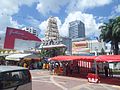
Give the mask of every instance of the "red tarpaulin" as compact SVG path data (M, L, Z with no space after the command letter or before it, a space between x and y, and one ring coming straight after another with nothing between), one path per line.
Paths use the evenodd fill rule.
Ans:
M89 61L87 62L95 61L93 60L97 57L95 56L57 56L52 58L51 58L48 60L61 61L67 61L76 60L80 60Z
M97 57L94 59L98 62L120 62L120 55L101 55Z
M120 62L120 55L102 55L98 56L57 56L49 59L49 60L60 61L66 61L77 60L81 60L89 62L91 62L95 60L98 62Z

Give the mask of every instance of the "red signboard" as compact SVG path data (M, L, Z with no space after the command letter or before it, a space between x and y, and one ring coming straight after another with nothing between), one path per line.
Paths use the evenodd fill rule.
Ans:
M15 38L16 39L28 40L41 42L41 40L37 37L30 33L26 31L18 29L7 27L5 39L4 46L4 48L9 49L14 49Z

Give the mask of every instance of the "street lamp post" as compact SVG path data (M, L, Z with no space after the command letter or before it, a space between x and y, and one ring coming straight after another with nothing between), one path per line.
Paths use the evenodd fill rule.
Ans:
M97 64L96 60L94 61L95 65L95 72L96 76L98 73L97 70L98 72L97 68L98 70L97 65ZM95 56L98 56L98 52L97 54L98 50L96 46L95 49Z

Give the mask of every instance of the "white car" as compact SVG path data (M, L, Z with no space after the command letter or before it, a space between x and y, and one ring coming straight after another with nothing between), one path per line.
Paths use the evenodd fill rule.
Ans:
M0 66L0 90L32 90L32 84L31 75L28 69L26 68L15 66Z

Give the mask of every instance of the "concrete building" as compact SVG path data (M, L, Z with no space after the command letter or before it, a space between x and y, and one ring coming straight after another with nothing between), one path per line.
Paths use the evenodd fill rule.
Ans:
M73 21L69 23L69 36L71 39L80 38L84 38L85 36L85 27L84 23L79 20L75 20L77 21Z
M37 30L32 27L25 27L21 29L29 32L38 37L38 33Z
M67 55L71 55L72 53L72 42L71 38L67 37L60 37L61 41L64 45L66 45L67 48L66 53Z
M105 43L103 42L99 42L96 40L90 40L78 39L80 40L76 39L73 39L72 42L72 54L78 54L76 55L88 53L96 55L100 53L101 53L102 49L105 50Z

